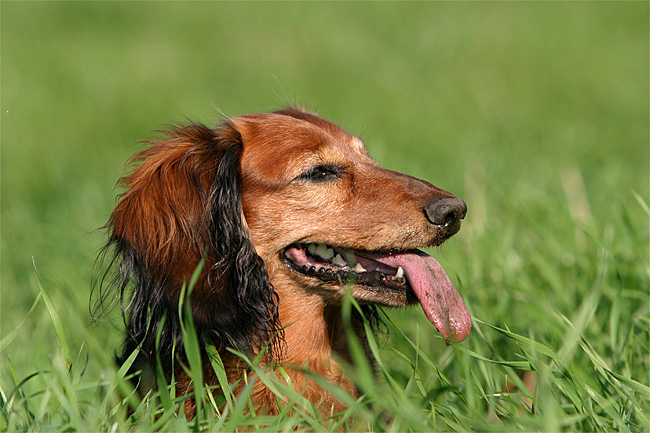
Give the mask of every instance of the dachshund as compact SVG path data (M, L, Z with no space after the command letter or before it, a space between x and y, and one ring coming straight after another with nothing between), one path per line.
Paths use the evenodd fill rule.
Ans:
M227 118L215 129L199 124L175 125L130 160L135 168L117 184L124 188L106 226L110 238L100 254L99 305L120 301L127 329L122 361L139 349L136 364L154 370L159 361L168 379L174 377L178 396L189 393L184 408L188 420L195 416L191 381L183 368L183 340L178 309L182 289L202 262L202 267L188 301L199 341L214 344L232 384L247 373L247 366L229 347L253 357L261 353L261 366L281 365L291 381L291 385L324 414L339 413L346 406L305 375L306 368L356 397L358 393L352 379L345 375L341 361L351 361L345 326L351 326L361 339L364 335L362 320L344 321L341 305L346 292L351 294L367 316L377 316L376 306L401 307L420 302L426 316L448 342L462 341L471 331L471 318L463 301L438 261L418 249L439 245L458 231L468 208L463 200L424 181L382 168L370 157L361 140L316 115L297 109ZM278 401L274 393L257 380L250 397L262 413L279 413ZM219 383L203 347L204 384L217 390Z

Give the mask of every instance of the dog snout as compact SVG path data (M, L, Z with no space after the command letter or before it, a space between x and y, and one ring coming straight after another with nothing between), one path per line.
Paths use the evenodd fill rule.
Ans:
M430 223L439 227L440 233L444 238L448 238L460 230L461 221L465 216L467 212L467 205L463 199L453 196L446 196L432 201L427 204L424 209L425 216Z

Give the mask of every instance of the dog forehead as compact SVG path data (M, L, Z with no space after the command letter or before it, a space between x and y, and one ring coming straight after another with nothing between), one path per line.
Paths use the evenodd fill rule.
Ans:
M254 173L265 178L284 179L292 179L313 165L324 164L346 164L349 160L367 154L362 142L335 125L318 118L324 124L317 124L309 121L280 114L269 114L248 116L232 120L243 138L242 171L246 174Z

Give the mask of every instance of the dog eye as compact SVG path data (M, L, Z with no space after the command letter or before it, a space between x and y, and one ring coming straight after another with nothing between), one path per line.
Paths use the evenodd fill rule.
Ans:
M338 179L342 173L342 168L334 166L321 165L314 167L307 171L301 174L298 179L306 180L314 182L319 182Z

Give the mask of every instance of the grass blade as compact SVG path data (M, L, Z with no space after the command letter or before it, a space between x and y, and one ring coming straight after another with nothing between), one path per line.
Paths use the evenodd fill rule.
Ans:
M39 274L33 259L32 261L34 272L39 289L48 310L56 332L57 338L67 366L68 371L71 371L72 363L72 358L71 353L64 331L61 319L51 299Z
M30 315L33 311L41 298L42 294L43 293L39 293L36 298L30 309L23 320L11 331L0 341L0 353L4 351L7 346L11 343L18 333L21 328L26 322Z

